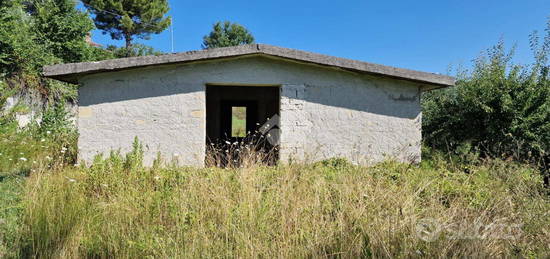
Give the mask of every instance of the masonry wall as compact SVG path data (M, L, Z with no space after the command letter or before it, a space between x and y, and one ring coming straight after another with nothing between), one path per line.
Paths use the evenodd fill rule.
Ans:
M150 164L159 152L168 160L177 159L181 164L199 166L204 165L205 139L205 84L249 85L281 85L281 145L280 158L282 162L295 161L312 161L332 157L345 157L355 162L364 164L379 161L387 157L394 157L400 160L415 161L420 159L421 120L420 101L420 86L404 81L364 75L357 73L263 57L252 56L243 58L150 68L119 72L113 72L87 76L81 79L79 93L79 158L90 162L97 153L107 153L113 149L119 149L123 152L130 150L131 143L136 136L145 144L145 164Z
M27 108L25 112L18 112L14 115L17 122L19 127L22 128L34 122L41 123L42 119L42 114L48 106L48 100L42 96L42 95L38 90L26 88L22 88L11 96L6 99L6 103L2 107L0 104L0 116L6 113L18 105L22 105ZM76 116L77 105L69 101L65 103L65 108L72 119L75 114Z
M286 85L282 87L281 110L281 160L286 161L294 160L312 162L333 157L342 157L358 164L370 164L391 158L406 162L420 162L421 126L421 113L419 101L420 94L418 88L396 85L392 82L379 81L345 82L340 78L338 85L317 84Z

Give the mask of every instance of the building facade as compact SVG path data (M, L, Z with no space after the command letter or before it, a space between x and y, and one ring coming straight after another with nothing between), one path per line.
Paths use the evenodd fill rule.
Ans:
M311 162L334 157L342 157L358 164L370 164L386 159L394 159L407 162L418 162L420 158L421 136L421 117L420 96L423 91L454 85L454 79L446 76L395 68L265 45L256 44L242 46L148 57L131 58L89 63L68 64L45 67L45 76L79 84L78 131L79 160L90 162L96 154L107 154L112 150L129 151L135 136L143 143L145 153L144 164L151 164L159 151L168 160L177 159L181 165L204 166L206 147L210 141L231 137L231 107L246 107L246 131L262 126L270 128L263 133L279 148L279 162Z

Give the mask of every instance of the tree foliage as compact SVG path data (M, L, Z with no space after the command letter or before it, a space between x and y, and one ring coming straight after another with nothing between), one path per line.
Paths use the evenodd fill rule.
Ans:
M202 49L226 47L246 44L250 44L254 43L254 38L250 32L246 28L239 24L227 21L223 22L218 22L214 24L211 32L203 37Z
M165 54L161 51L157 50L152 47L142 44L136 43L138 44L132 44L129 48L123 47L119 47L112 45L107 46L106 50L109 51L113 58L119 58L130 57L141 56L156 55L160 55Z
M53 80L42 78L40 74L42 67L49 64L93 61L119 57L160 54L149 46L138 44L129 48L119 48L110 46L106 49L91 45L86 39L94 27L94 23L87 13L77 9L75 0L11 0L9 1L0 1L0 80L7 89L17 89L24 90L28 88L38 89L46 98L58 100L61 98L76 99L76 90L75 86Z
M22 72L29 73L36 73L40 71L41 67L47 64L90 61L103 57L100 49L90 46L86 41L86 37L93 28L93 23L86 13L80 11L75 8L75 2L71 0L37 0L27 1L16 0L3 3L0 7L0 61L2 65L1 72L5 74Z
M42 51L42 47L39 43L37 34L34 26L35 22L31 17L27 15L25 8L20 1L8 1L2 3L0 7L0 74L7 75L18 72L22 72L37 71L42 64L55 62L55 56L51 53Z
M65 63L72 62L77 62L94 59L93 49L85 39L88 34L94 27L87 13L80 11L75 8L75 1L71 0L43 0L35 2L36 10L33 15L36 33L36 38L39 44L47 48L47 52L52 53L59 58Z
M541 44L536 32L531 35L530 40L535 62L528 66L512 64L513 50L507 51L502 41L488 51L486 55L476 58L472 72L462 71L459 75L456 87L429 92L423 96L423 130L425 142L430 145L445 150L457 151L465 146L487 156L513 158L530 161L537 161L547 169L550 162L550 82L548 58L550 50L550 20Z
M31 88L39 89L44 96L49 98L68 97L75 98L77 89L67 84L45 79L40 76L41 69L45 65L60 63L91 61L108 58L112 55L103 49L91 46L86 42L86 37L93 28L93 23L86 13L76 9L76 3L72 0L14 0L0 2L0 81L4 81L9 87L22 89Z
M146 40L153 33L157 34L163 31L170 25L171 21L170 17L164 17L169 9L168 0L150 0L146 1L140 0L127 0L123 1L113 0L83 0L84 5L95 15L94 20L96 27L109 34L113 39L118 40L124 39L126 43L126 48L129 48L135 36Z

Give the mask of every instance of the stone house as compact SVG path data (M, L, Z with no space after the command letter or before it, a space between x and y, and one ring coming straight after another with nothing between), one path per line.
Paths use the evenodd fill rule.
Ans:
M420 97L422 92L454 85L455 79L448 76L386 66L261 44L230 47L155 56L136 57L83 63L53 65L44 68L44 76L79 85L78 130L79 160L91 161L95 155L117 149L128 151L136 135L145 147L145 163L150 165L159 151L165 157L177 155L182 165L204 166L206 145L210 141L231 137L232 108L244 107L246 111L246 131L255 131L260 126L269 127L261 133L268 135L279 150L278 155L279 162L298 161L310 162L333 157L342 157L359 164L367 164L390 158L411 162L420 161L421 133L421 114Z

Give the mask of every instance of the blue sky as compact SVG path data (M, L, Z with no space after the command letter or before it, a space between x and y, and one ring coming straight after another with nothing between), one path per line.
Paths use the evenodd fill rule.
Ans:
M471 66L471 60L503 38L508 47L518 44L514 61L525 64L531 63L532 57L527 36L536 29L542 37L546 23L550 16L550 0L441 0L393 1L389 0L339 1L286 1L248 1L244 0L222 1L182 1L170 0L170 14L173 18L174 48L176 52L200 49L203 36L209 32L214 22L227 20L239 23L248 28L255 37L257 42L399 67L446 74L450 67ZM161 34L153 35L151 40L141 42L166 52L171 52L169 29ZM101 44L123 45L123 41L112 41L108 35L102 35L101 31L94 31L93 40Z

